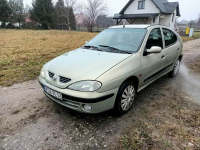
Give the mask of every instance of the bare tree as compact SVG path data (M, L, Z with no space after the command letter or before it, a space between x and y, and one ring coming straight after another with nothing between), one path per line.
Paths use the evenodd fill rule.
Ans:
M89 32L93 32L93 28L96 24L97 18L101 15L105 14L106 12L107 7L106 6L103 1L99 0L87 0L87 6L86 4L84 8L83 12L84 10L85 19L83 23L88 30Z
M75 10L76 2L78 0L65 0L65 5L66 7L65 12L65 16L67 20L68 30L71 31L71 13Z

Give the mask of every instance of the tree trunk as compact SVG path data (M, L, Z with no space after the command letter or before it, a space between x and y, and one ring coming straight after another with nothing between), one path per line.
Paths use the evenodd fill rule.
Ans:
M68 23L68 30L71 31L70 23L69 18L67 19Z
M19 20L19 27L21 30L21 22Z

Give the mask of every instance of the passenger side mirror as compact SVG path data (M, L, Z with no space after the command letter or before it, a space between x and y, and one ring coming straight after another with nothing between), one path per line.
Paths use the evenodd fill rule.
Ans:
M152 46L150 50L149 48L147 51L147 53L160 53L162 50L162 48L158 46Z

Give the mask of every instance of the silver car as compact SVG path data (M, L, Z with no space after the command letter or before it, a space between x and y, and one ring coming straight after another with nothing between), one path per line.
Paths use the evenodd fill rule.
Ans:
M85 113L98 113L112 109L114 109L118 114L123 114L130 110L133 104L137 92L139 92L157 79L166 74L172 77L176 76L179 70L180 64L183 54L183 45L180 36L170 28L158 25L125 25L111 27L103 31L85 45L82 47L64 54L56 58L45 64L41 71L39 78L39 81L44 90L45 95L55 102L74 110Z

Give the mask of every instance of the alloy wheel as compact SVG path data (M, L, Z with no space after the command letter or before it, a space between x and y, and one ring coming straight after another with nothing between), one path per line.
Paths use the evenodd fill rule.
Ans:
M132 105L134 100L135 94L135 89L133 85L129 85L123 92L121 100L121 108L125 111L129 109Z
M180 67L180 62L181 61L177 60L174 67L174 73L176 76L178 72Z

